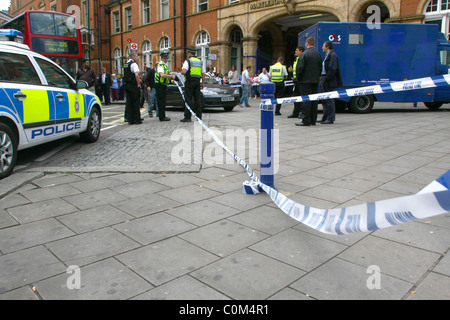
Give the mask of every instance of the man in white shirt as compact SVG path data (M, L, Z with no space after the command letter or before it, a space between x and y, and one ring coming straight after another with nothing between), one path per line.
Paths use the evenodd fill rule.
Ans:
M252 78L251 80L250 74L251 66L247 66L246 70L243 71L242 76L241 84L242 90L242 95L239 104L240 107L243 107L242 104L244 102L246 107L250 107L248 100L249 89L249 85L253 83Z
M234 65L233 65L228 73L228 77L230 85L231 84L237 84L235 83L239 82L239 74Z

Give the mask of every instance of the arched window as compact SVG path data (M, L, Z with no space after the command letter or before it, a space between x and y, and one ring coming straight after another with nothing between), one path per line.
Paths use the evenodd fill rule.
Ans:
M152 50L150 40L149 42L148 40L144 42L142 48L143 66L143 70L147 69L145 68L150 68L152 67L152 63L151 56Z
M118 74L123 74L122 65L122 57L121 50L118 48L117 47L114 51L114 62L115 72Z
M447 39L449 39L450 31L450 20L449 16L450 12L450 0L430 0L425 7L423 13L425 17L423 22L426 24L437 24L441 32L445 35Z
M170 52L170 45L171 47L170 41L168 37L163 37L160 43L160 52ZM171 69L171 57L169 54L169 59L167 63L168 68Z
M206 70L206 66L210 64L210 61L208 60L209 48L210 39L209 34L205 31L201 31L198 35L196 39L196 41L197 57L202 60L203 64Z

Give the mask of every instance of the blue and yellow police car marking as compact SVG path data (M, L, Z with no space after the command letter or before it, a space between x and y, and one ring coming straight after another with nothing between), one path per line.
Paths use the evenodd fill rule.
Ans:
M50 118L49 103L49 98L46 91L30 89L24 89L20 90L28 97L22 101L23 113L23 123L31 123L36 122L47 121L51 120Z

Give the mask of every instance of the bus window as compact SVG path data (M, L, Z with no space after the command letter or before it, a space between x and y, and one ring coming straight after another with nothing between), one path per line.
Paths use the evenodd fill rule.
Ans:
M31 32L32 34L41 35L56 35L55 25L54 20L54 15L50 13L30 13L30 18Z
M63 15L55 15L55 19L56 33L57 36L70 37L77 37L77 31L76 26L74 21L70 21L70 19L74 19L72 17Z

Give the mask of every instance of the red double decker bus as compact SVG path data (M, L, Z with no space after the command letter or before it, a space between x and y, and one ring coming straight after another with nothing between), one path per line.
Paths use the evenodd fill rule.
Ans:
M75 64L82 56L81 35L78 22L75 16L63 13L51 11L27 11L9 21L2 26L3 29L14 29L22 32L24 36L24 44L28 45L32 51L37 52L59 62L62 67L71 74L75 75Z

